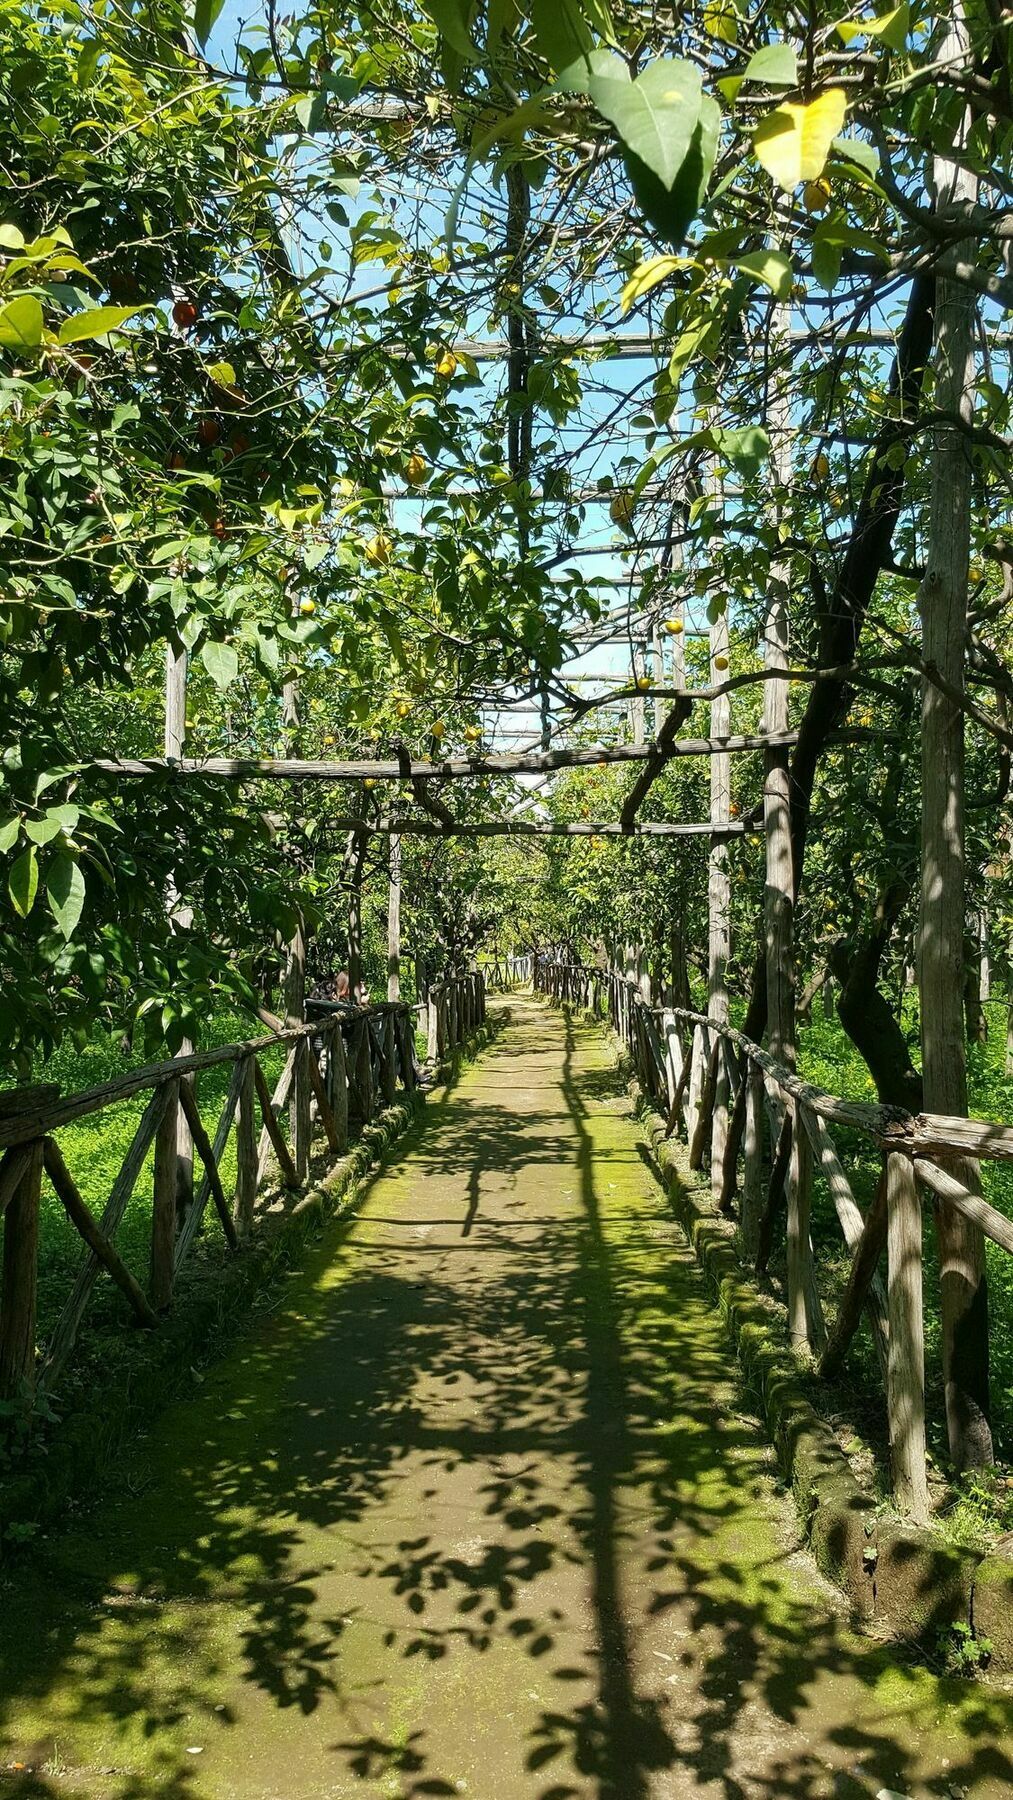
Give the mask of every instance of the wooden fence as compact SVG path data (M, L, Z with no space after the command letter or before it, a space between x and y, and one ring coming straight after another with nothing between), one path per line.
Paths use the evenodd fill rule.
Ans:
M482 971L473 971L429 986L426 1010L427 1059L433 1066L444 1060L486 1019L486 983Z
M408 1005L387 1003L365 1007L317 1008L311 1021L258 1038L127 1071L101 1086L65 1097L48 1084L0 1095L0 1215L3 1219L3 1263L0 1284L0 1399L17 1400L52 1391L66 1364L102 1269L125 1294L137 1323L153 1329L171 1305L176 1277L196 1239L209 1201L215 1206L229 1251L237 1252L261 1222L267 1192L306 1186L316 1135L334 1157L343 1153L379 1109L416 1088L413 1013ZM150 1096L98 1219L83 1198L57 1139L60 1128L144 1092ZM36 1331L41 1186L45 1174L87 1249L52 1335L37 1356ZM144 1283L125 1265L113 1242L153 1146L151 1257ZM212 1134L202 1118L199 1095L200 1074L224 1064L232 1065L228 1091ZM203 1171L200 1182L179 1181L180 1120L184 1120ZM260 1060L278 1045L286 1049L284 1068L272 1094ZM237 1176L233 1193L226 1194L221 1175L222 1156L235 1129ZM470 1027L471 1011L464 1007L450 1017L450 1038Z
M535 990L609 1020L628 1050L642 1088L666 1116L666 1134L684 1131L692 1168L709 1163L714 1200L721 1214L738 1218L742 1242L759 1275L766 1273L778 1219L785 1214L787 1242L786 1299L790 1342L828 1378L839 1370L864 1313L868 1320L885 1385L894 1497L899 1509L918 1523L928 1519L925 1431L923 1276L923 1200L949 1203L1005 1251L1013 1254L1013 1222L975 1192L977 1159L1013 1160L1013 1128L996 1124L845 1100L809 1085L732 1027L685 1009L654 1006L635 978L616 972L538 959L534 976ZM825 1320L814 1272L809 1220L815 1171L824 1177L851 1261L837 1314L829 1326ZM873 1203L863 1215L832 1137L832 1125L859 1132L875 1146L883 1167ZM886 1282L877 1269L886 1248Z
M502 991L525 985L532 980L534 960L531 953L518 955L498 956L484 970L487 985L491 988Z

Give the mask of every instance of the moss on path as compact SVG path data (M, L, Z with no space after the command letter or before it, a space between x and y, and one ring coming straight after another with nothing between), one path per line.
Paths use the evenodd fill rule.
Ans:
M325 1800L332 1796L474 1795L477 1800L818 1800L821 1795L1013 1794L1013 1702L899 1666L886 1651L850 1633L804 1554L757 1428L734 1385L720 1324L658 1187L597 1032L520 999L509 1027L404 1143L397 1164L375 1180L353 1225L333 1224L273 1316L257 1325L189 1403L164 1413L86 1529L68 1530L0 1602L0 1795L135 1800Z

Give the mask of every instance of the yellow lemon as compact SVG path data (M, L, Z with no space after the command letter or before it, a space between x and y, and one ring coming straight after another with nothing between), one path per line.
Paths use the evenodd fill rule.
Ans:
M301 600L299 606L299 611L302 616L307 617L311 616L315 613L316 607L315 601L308 597Z
M673 635L678 635L684 631L684 621L676 616L665 621L664 629L669 633Z
M635 497L629 490L622 490L613 497L609 510L610 517L613 523L624 528L628 528L632 521L635 510Z
M458 367L457 359L451 351L444 351L435 364L436 373L442 378L449 380L455 375Z
M646 676L641 676L637 681L636 685L639 691L644 692L648 691L652 685L650 677Z
M419 486L424 484L428 477L428 465L423 457L417 453L413 453L408 459L405 469L406 479L411 486Z
M729 660L726 656L719 654L714 657L713 664L715 669L721 671L727 670L729 666Z
M396 711L398 718L403 719L407 718L411 712L411 704L407 701L402 701L397 704Z
M393 547L390 538L381 533L375 536L366 544L365 551L366 560L373 566L378 567L386 566L390 561Z
M831 190L829 182L823 177L806 183L803 192L803 204L808 215L819 215L825 213L830 206Z
M366 777L363 782L364 788L369 789L375 788L377 784L376 778L370 777Z
M814 479L821 482L826 479L830 472L829 460L825 454L821 452L814 459L811 472Z
M438 740L442 739L445 733L445 724L441 721L436 721L431 728L431 733L434 738Z

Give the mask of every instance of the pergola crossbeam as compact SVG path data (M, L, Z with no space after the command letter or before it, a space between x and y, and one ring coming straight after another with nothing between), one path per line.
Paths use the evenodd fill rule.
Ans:
M775 738L752 735L677 740L660 749L657 743L585 746L449 758L441 762L427 761L347 760L205 757L99 758L84 766L81 772L92 771L131 779L164 776L213 779L348 782L369 778L378 781L461 778L528 773L550 773L556 769L663 760L684 756L708 756L723 752L746 753L772 747L792 748L799 734L790 731Z

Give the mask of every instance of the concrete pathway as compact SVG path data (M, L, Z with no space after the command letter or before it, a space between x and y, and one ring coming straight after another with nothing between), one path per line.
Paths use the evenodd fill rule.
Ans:
M290 1280L283 1300L186 1402L163 1415L102 1510L51 1545L37 1578L0 1595L0 1796L141 1800L326 1800L330 1797L468 1795L480 1800L810 1800L823 1796L1013 1795L1013 1701L906 1669L887 1651L851 1634L805 1553L693 1263L645 1162L642 1143L598 1032L517 998L510 1023L449 1097L435 1100L398 1163L374 1182L354 1224L332 1224L318 1252Z

